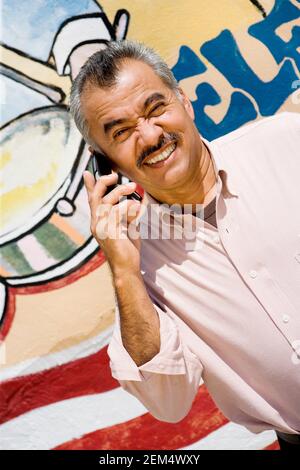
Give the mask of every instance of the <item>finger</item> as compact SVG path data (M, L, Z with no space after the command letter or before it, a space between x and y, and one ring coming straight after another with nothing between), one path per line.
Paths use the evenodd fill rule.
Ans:
M114 206L109 206L112 208L106 213L106 217L100 218L100 225L97 224L97 231L101 226L102 233L106 233L109 238L119 238L118 235L122 234L126 234L128 226L133 223L135 218L138 216L141 204L135 201L129 200L125 200L120 203Z
M141 205L139 202L127 199L115 205L104 203L100 203L96 209L96 213L97 219L93 221L93 226L97 225L101 220L104 224L108 222L119 225L121 223L125 223L128 218L128 223L136 216Z
M106 196L99 200L92 203L96 205L95 216L102 218L107 216L110 211L112 206L118 206L122 203L120 201L123 196L131 194L134 191L136 184L132 184L128 183L127 184L119 185ZM133 203L137 201L131 200ZM126 203L127 199L124 202Z
M117 182L118 178L118 174L116 173L112 173L110 174L101 176L97 182L95 184L92 191L89 195L89 202L91 210L92 216L92 217L95 216L95 212L98 206L107 190L110 185L118 183Z
M107 219L108 225L111 229L118 226L121 230L126 229L132 225L137 225L136 220L140 212L141 204L137 202L130 200L126 200L112 207Z
M119 185L102 198L102 202L114 205L118 203L119 202L121 197L125 195L128 195L135 191L136 187L136 183L132 182L128 183Z
M116 213L121 218L129 216L130 217L137 214L135 211L139 209L141 205L141 203L137 201L129 199L125 199L118 204L112 206L112 211Z
M94 188L95 184L95 179L93 175L88 171L84 171L83 174L83 178L86 189L89 195L90 194L91 194Z

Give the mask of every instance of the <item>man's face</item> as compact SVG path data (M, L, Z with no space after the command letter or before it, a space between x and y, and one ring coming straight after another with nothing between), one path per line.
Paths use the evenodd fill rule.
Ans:
M128 60L122 66L116 85L108 89L101 89L97 87L87 87L82 98L83 111L89 125L90 137L109 158L117 170L140 185L148 192L158 199L160 194L185 187L199 166L201 152L200 137L193 121L194 115L192 106L186 95L181 90L179 98L174 91L167 87L148 65L140 61ZM148 160L158 156L167 157L164 161L151 165Z

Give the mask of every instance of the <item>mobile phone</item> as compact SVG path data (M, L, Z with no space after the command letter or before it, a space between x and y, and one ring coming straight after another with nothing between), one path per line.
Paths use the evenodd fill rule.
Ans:
M105 154L95 151L92 154L92 167L95 179L97 179L101 176L109 174L113 171L109 160ZM134 199L138 201L142 201L142 198L138 192L134 191L134 192L126 196L129 199ZM122 176L118 173L118 179L117 184L111 185L108 188L105 194L107 194L120 184L121 184L121 180Z

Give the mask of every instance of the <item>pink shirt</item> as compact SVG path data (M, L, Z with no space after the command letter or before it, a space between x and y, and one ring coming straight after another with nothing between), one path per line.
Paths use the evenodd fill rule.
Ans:
M189 411L202 379L216 404L227 418L244 426L255 433L270 429L300 434L300 163L300 114L284 112L248 125L211 142L202 139L210 151L218 177L216 197L216 217L217 227L190 214L181 215L160 204L146 192L143 201L146 209L140 219L141 236L149 229L149 209L158 216L150 219L152 230L158 228L161 236L164 225L170 222L175 231L171 239L161 237L142 239L142 261L141 272L148 292L159 315L161 344L160 352L148 362L138 367L122 344L119 315L117 307L115 328L108 350L112 374L124 389L139 399L154 417L162 421L177 422L184 418ZM182 224L193 220L196 224L196 235L191 239L188 231L183 231Z

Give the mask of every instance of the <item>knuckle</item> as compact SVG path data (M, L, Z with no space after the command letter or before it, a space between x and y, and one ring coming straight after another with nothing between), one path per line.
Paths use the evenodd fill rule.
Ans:
M108 202L112 199L118 199L119 202L122 197L122 196L132 192L134 188L127 185L127 184L118 185L118 186L112 190L105 196L102 199L103 202Z
M115 176L116 175L109 174L107 175L103 175L99 177L98 182L99 183L106 186L108 184L112 184L112 182L116 179Z

